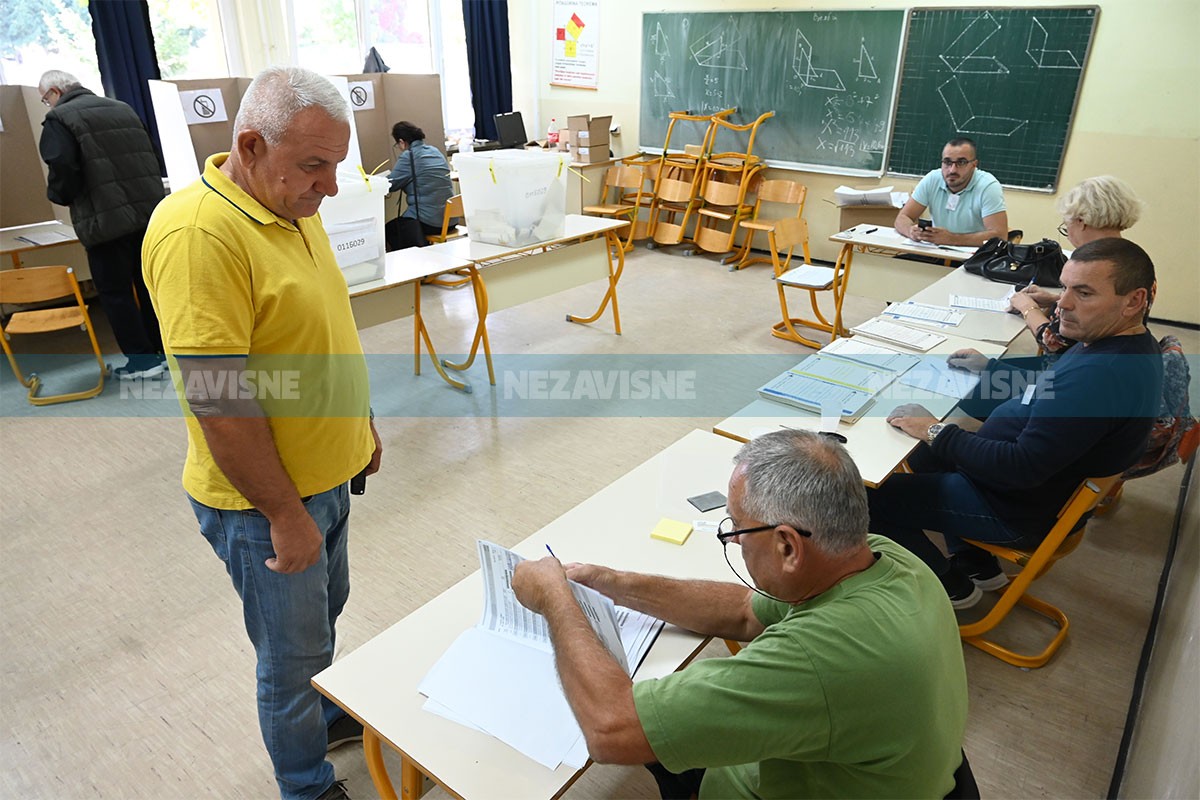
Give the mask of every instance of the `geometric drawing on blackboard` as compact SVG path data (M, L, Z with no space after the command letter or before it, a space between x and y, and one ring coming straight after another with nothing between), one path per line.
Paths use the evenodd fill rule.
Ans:
M655 55L665 58L669 58L670 54L669 46L667 38L661 27L661 23L656 23L656 31L650 38L655 44Z
M673 98L675 96L671 89L671 83L670 79L663 76L655 71L652 78L653 96L661 98Z
M732 39L726 44L725 33L711 32L691 47L691 51L698 65L703 67L725 69L748 69L745 59L741 51L735 47L736 39Z
M796 76L806 88L830 91L847 91L837 70L833 69L821 69L813 67L812 58L813 47L801 30L797 29L795 34L792 64L793 70Z
M1082 69L1079 61L1070 50L1046 50L1046 45L1049 39L1049 35L1046 29L1035 16L1032 21L1027 42L1026 52L1037 66L1044 69Z
M858 78L870 80L880 80L874 66L873 60L865 46L865 37L861 42L859 58L855 60L858 65Z
M953 73L976 74L1007 74L1010 70L994 56L977 55L978 52L1002 27L988 11L975 18L959 35L939 57Z
M1028 120L1018 118L976 115L956 76L943 83L938 89L957 132L963 134L1010 136L1027 124Z

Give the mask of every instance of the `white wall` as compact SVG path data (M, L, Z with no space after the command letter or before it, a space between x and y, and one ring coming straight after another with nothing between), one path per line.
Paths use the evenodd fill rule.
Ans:
M1148 204L1145 215L1128 236L1146 248L1158 267L1160 288L1154 316L1200 324L1200 89L1200 49L1194 41L1200 28L1200 4L1192 0L1097 0L1101 13L1059 183L1064 190L1091 175L1114 174L1128 181ZM552 43L552 0L513 0L509 6L515 108L525 110L528 130L542 132L552 116L561 120L574 113L611 114L622 124L622 136L612 143L618 156L637 152L641 56L640 33L643 4L629 0L607 0L602 4L598 91L557 88L549 86L549 59ZM838 229L837 210L823 201L845 177L798 173L811 190L806 212L812 231L814 257L832 259L837 253L826 237ZM1007 194L1011 226L1025 229L1027 237L1052 236L1061 219L1054 210L1056 196L1010 189ZM769 5L757 0L659 0L648 8L655 11L760 10ZM964 3L875 1L871 7L960 6ZM854 186L895 184L899 188L912 188L912 180L852 180ZM837 7L839 2L789 2L788 9ZM996 3L1012 7L1050 5L1046 2Z

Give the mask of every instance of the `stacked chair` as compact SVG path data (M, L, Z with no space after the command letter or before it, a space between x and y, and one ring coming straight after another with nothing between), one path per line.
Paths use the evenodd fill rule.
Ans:
M717 137L723 132L748 135L744 152L729 151L710 154L703 164L695 231L692 240L696 247L707 252L723 254L734 251L734 241L739 229L739 223L751 216L755 206L747 202L751 186L767 166L752 152L758 129L766 120L774 116L774 112L766 112L749 124L736 125L721 117L714 117L711 124L712 135L710 146L715 149Z

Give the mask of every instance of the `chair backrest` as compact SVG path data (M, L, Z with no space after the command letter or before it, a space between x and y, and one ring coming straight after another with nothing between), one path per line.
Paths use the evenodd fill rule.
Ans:
M19 269L10 269L0 270L0 303L20 304L47 301L71 295L78 295L78 285L72 268L64 266L45 266Z
M762 180L757 187L756 194L758 201L794 205L798 205L802 208L806 198L807 187L799 182L783 179Z
M781 220L775 223L773 238L775 246L778 251L789 251L797 245L802 245L807 242L809 237L808 224L803 218L795 217Z
M1035 578L1043 574L1058 560L1074 551L1082 540L1082 532L1087 521L1096 507L1121 478L1119 474L1110 476L1084 479L1059 512L1058 520L1046 538L1048 540L1058 539L1060 543L1052 553L1047 554L1044 562L1036 565ZM1031 563L1041 550L1040 546L1026 559L1016 561L1025 564Z
M457 218L465 220L465 216L462 195L458 194L451 197L447 202L444 210L442 232L443 237L448 236L449 231L452 221Z

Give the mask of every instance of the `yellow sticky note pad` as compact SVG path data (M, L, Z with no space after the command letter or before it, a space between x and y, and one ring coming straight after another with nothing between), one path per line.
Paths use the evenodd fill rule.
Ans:
M694 529L691 524L667 518L662 518L651 532L650 537L679 545L684 544Z

